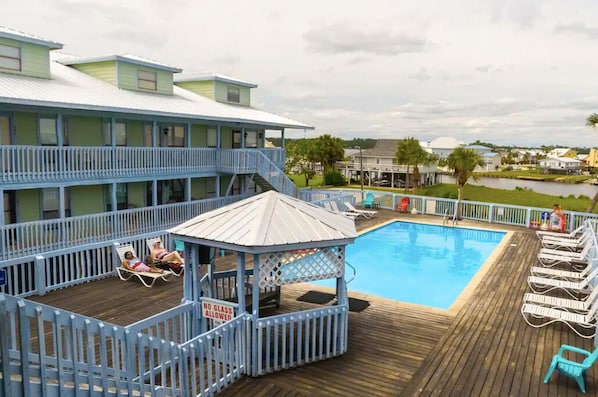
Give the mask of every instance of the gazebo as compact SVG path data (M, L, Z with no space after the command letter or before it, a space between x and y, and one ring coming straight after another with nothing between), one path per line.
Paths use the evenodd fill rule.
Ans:
M353 220L310 203L273 191L268 191L195 217L170 230L174 238L184 242L187 262L196 265L187 265L184 276L184 300L199 303L200 333L209 332L235 319L243 318L248 321L246 340L248 340L245 373L255 376L343 354L347 348L348 300L345 277L345 249L357 236ZM281 286L323 279L336 279L336 304L320 308L261 317L260 307L280 305ZM236 253L236 269L221 271L215 269L215 254L222 249ZM203 277L200 269L204 265L209 267ZM276 312L284 312L283 306Z

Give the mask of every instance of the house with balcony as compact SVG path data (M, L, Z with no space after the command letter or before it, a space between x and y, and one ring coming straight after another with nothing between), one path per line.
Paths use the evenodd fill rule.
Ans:
M350 160L338 163L338 168L348 180L359 180L363 177L364 184L368 186L387 186L395 188L404 187L407 179L407 173L409 172L409 178L410 184L424 186L438 183L439 176L436 164L424 165L419 165L417 171L419 175L415 175L414 167L409 167L409 171L405 165L397 164L396 157L397 146L400 140L396 139L379 139L373 148L364 150L356 149L345 150L345 155ZM418 180L414 181L417 176Z
M546 158L539 161L539 167L543 169L543 172L548 173L578 174L582 172L582 162L576 159L567 157L550 157L550 156Z
M148 236L165 234L165 230L202 213L266 190L275 190L297 197L296 187L284 174L285 148L265 148L265 131L280 133L283 140L286 128L312 129L309 125L251 107L251 92L257 85L219 74L204 75L182 74L182 69L132 54L82 57L60 53L60 43L0 26L0 192L2 196L0 226L0 268L6 271L7 282L0 291L25 296L35 292L29 280L35 266L50 266L61 261L74 261L80 273L113 257L111 244L126 239L142 242Z

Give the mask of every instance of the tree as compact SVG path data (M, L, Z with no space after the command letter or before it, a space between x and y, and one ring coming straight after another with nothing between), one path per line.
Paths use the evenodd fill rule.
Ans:
M462 190L471 176L475 180L479 179L474 173L475 166L483 166L484 162L480 155L476 152L474 150L461 147L458 147L449 155L446 161L447 167L452 170L458 186L458 190L457 207L455 212L455 216L458 215L462 196Z
M309 180L313 178L316 175L314 163L318 161L316 157L315 146L315 141L312 139L303 139L299 140L294 140L286 145L286 158L285 171L288 173L297 173L303 175L305 179L306 186L309 186Z
M591 115L587 117L586 122L586 126L587 126L594 129L598 126L598 113L592 113ZM594 196L587 211L585 212L592 213L595 207L598 202L598 191Z
M315 145L314 149L315 157L322 165L324 175L331 171L336 169L336 163L344 159L344 143L342 139L333 137L327 134L318 137L315 141Z
M419 171L417 167L420 164L425 165L430 164L436 161L436 157L431 155L423 149L419 143L419 141L414 138L406 138L399 141L397 145L397 149L395 156L398 165L407 165L406 176L405 193L407 193L408 186L410 185L410 166L414 166L414 175L416 169L419 175Z

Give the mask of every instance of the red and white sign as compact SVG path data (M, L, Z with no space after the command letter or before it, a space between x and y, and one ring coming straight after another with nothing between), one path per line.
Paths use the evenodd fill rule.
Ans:
M215 303L211 301L202 301L202 313L204 318L208 318L220 323L232 320L234 317L234 307L230 305L223 303Z

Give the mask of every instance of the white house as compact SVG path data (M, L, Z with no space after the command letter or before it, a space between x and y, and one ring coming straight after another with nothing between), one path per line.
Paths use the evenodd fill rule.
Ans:
M577 173L581 172L581 161L576 159L564 157L548 157L544 159L539 161L539 167L551 172Z
M440 159L446 159L454 150L456 148L464 145L464 142L463 142L451 137L439 137L427 143L421 142L420 141L420 145L424 148L429 148L433 154L437 155Z
M484 162L484 166L477 166L474 171L479 172L496 171L500 167L501 163L501 157L500 153L490 152L486 152L481 154L480 155Z

